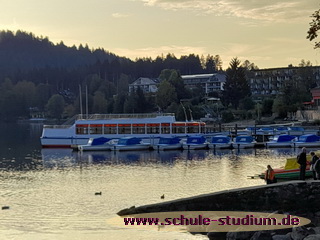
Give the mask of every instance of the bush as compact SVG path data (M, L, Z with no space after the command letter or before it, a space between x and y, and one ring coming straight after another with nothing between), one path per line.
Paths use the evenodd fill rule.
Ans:
M232 112L229 110L225 111L223 111L222 114L222 121L226 123L226 122L230 122L234 120L234 116Z

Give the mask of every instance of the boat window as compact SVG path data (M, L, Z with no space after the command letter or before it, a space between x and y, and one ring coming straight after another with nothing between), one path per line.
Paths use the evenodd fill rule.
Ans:
M102 134L102 127L101 123L100 125L94 124L96 125L91 124L90 127L90 134Z
M200 128L200 133L205 133L206 129L206 127L205 123L201 123Z
M88 134L88 125L86 124L77 124L76 127L76 134Z
M133 124L132 131L133 134L145 134L145 124Z
M116 134L116 127L104 127L104 134Z
M159 134L159 127L147 127L147 133L150 134Z
M159 134L160 132L160 124L156 123L150 123L152 124L147 124L147 134Z
M161 133L164 134L170 134L170 127L164 126L161 128Z
M105 124L104 127L104 134L117 134L117 125L115 124Z
M118 127L118 134L131 134L131 124L119 124Z
M185 133L185 126L173 126L172 131L174 133Z
M161 123L161 133L164 134L170 134L170 123Z

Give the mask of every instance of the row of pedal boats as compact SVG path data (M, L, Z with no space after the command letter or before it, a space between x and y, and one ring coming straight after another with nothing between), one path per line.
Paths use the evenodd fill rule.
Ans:
M117 150L121 151L130 150L145 150L149 149L162 150L168 150L185 149L189 150L206 149L219 149L242 148L251 148L255 147L257 143L253 136L249 135L242 135L235 137L232 141L231 137L223 135L212 136L209 140L202 135L197 136L191 136L184 139L177 137L160 137L156 144L152 144L144 141L144 139L136 137L126 137L116 140L102 137L98 138L91 138L86 145L79 145L77 150L83 151L106 150ZM271 140L264 143L266 147L270 148L274 147L278 148L283 147L320 147L320 140L319 136L312 134L302 135L298 137L286 134L274 136Z
M233 144L230 137L226 136L215 136L211 138L211 141L208 141L204 136L201 135L197 136L191 136L183 139L176 137L161 137L157 144L151 144L143 141L143 139L135 137L129 137L121 138L118 140L110 139L102 137L94 139L89 140L88 144L84 145L79 145L77 150L83 151L106 150L116 150L120 151L131 150L146 150L150 149L159 150L173 150L182 149L191 150L206 149L210 148L225 149L232 148ZM244 136L244 138L237 137L235 141L239 141L239 145L244 148L249 146L253 147L254 141L252 136ZM244 141L246 138L246 142Z

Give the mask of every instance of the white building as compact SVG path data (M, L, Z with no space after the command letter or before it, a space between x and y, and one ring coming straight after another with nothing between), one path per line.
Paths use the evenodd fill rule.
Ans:
M129 91L130 93L137 90L139 88L145 93L153 93L157 92L158 88L157 86L159 83L159 79L149 78L139 77L141 78L139 78L131 84L129 84Z
M204 89L205 93L215 92L224 90L223 89L223 87L226 81L226 77L225 74L217 73L214 73L210 74L205 74L187 75L183 75L181 76L184 82L185 86L191 89L200 86Z

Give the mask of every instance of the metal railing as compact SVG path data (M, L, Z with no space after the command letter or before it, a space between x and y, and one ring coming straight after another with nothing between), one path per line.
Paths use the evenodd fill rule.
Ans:
M174 113L142 113L136 114L132 113L134 114L87 114L82 114L77 115L76 121L77 120L98 120L107 119L126 118L153 118L159 116L174 116Z

